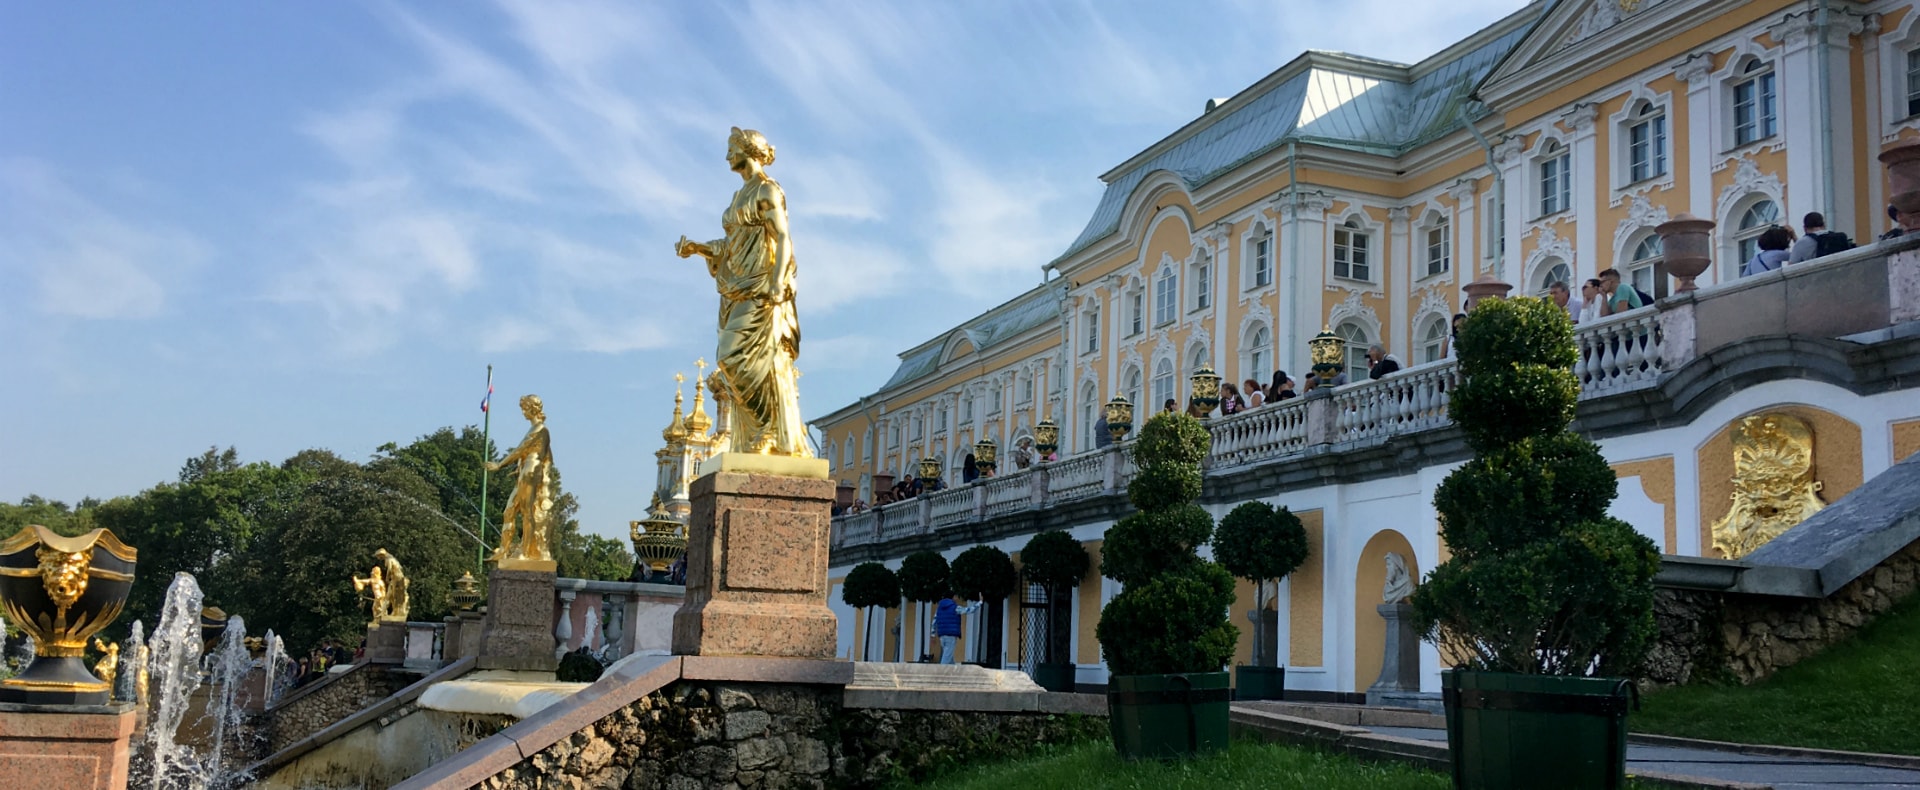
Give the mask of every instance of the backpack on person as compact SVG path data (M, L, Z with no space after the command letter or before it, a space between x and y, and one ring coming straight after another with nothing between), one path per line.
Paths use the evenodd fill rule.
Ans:
M1641 302L1642 306L1649 306L1654 304L1655 300L1653 296L1647 292L1636 287L1633 287Z
M1813 257L1818 258L1853 249L1856 245L1845 233L1834 231L1827 231L1810 235L1815 241L1816 246Z

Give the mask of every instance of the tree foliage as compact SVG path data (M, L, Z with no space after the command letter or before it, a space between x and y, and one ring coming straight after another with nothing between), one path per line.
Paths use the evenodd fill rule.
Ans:
M1053 590L1078 586L1090 570L1091 560L1084 546L1064 531L1048 530L1034 535L1021 550L1021 572L1028 581Z
M1005 599L1018 588L1018 575L1009 556L1000 549L983 545L977 545L963 552L955 558L950 567L950 583L954 593L968 599L997 601Z
M865 562L850 571L842 585L842 599L849 607L860 608L876 606L890 608L898 606L901 600L900 584L896 574L880 562Z
M1129 498L1140 511L1124 517L1105 533L1101 573L1122 583L1125 589L1105 606L1096 633L1114 675L1166 674L1219 671L1232 653L1239 631L1227 621L1227 610L1234 598L1232 576L1217 564L1197 557L1195 550L1213 535L1213 519L1192 501L1200 494L1200 463L1208 452L1210 436L1198 420L1184 414L1161 413L1148 420L1133 451L1139 471L1129 486Z
M1237 506L1222 519L1213 537L1213 553L1216 560L1233 576L1256 582L1279 580L1290 574L1304 563L1309 553L1308 539L1302 521L1285 507L1275 508L1266 502L1252 501Z
M1485 300L1470 313L1459 336L1462 383L1450 396L1450 413L1477 455L1442 482L1433 500L1442 520L1441 535L1453 555L1431 573L1412 598L1417 620L1427 637L1448 647L1473 669L1552 675L1627 675L1638 668L1654 631L1652 581L1660 556L1652 542L1605 512L1616 492L1615 476L1594 443L1568 431L1579 391L1571 369L1577 355L1567 313L1541 299Z
M950 568L944 557L935 552L924 550L910 554L903 559L898 575L902 592L907 600L918 602L931 602L940 600L950 594Z

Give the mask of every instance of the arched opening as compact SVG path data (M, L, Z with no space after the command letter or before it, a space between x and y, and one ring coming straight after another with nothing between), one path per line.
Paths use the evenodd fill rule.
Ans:
M1345 341L1344 358L1348 383L1367 381L1370 370L1366 355L1369 347L1373 342L1365 326L1356 320L1346 320L1333 331Z
M1754 258L1759 252L1758 237L1769 228L1780 224L1780 211L1777 204L1769 198L1761 197L1739 213L1735 231L1732 235L1735 254L1734 266L1737 270L1743 263Z
M1417 558L1407 538L1397 530L1387 529L1374 534L1362 549L1355 570L1354 691L1363 692L1378 679L1383 663L1387 623L1377 609L1383 602L1383 591L1387 575L1387 554L1398 554L1411 579L1418 580L1420 575Z
M1449 320L1444 316L1436 314L1428 317L1422 324L1419 334L1418 362L1423 364L1443 360L1446 355L1446 344L1449 333Z

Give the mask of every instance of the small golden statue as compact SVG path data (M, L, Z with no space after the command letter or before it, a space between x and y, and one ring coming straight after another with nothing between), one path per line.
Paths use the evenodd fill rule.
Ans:
M134 677L134 702L139 705L145 705L148 699L149 679L149 663L150 649L146 644L142 643L135 646L132 654Z
M1823 485L1813 479L1813 440L1811 428L1801 419L1785 414L1752 415L1742 420L1740 431L1733 437L1734 471L1732 503L1726 515L1711 526L1714 547L1727 559L1741 558L1805 520L1825 506L1818 493Z
M726 237L703 243L681 237L674 248L679 257L703 256L720 294L718 360L712 388L717 401L725 403L731 452L811 458L797 401L797 360L800 338L795 299L796 268L783 189L763 170L775 160L774 148L760 132L733 127L728 141L727 162L744 181L721 218Z
M530 423L530 429L519 445L498 462L487 464L487 470L497 471L510 464L517 465L516 482L508 503L502 514L501 543L490 559L508 568L551 570L553 560L548 544L552 529L553 507L551 446L541 399L535 395L526 395L520 401L523 413Z
M111 689L114 685L119 663L119 645L115 643L108 643L96 638L94 642L94 647L104 653L104 657L93 667L93 673Z
M370 617L373 623L379 622L383 611L386 607L387 591L382 570L379 566L375 566L367 577L356 576L351 579L356 593L365 593L371 604Z

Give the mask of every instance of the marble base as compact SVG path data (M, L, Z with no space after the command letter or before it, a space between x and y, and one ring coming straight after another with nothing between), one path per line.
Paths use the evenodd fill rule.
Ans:
M479 669L502 669L552 672L559 663L554 655L555 575L553 571L536 571L496 568L489 575L488 609L481 622L477 664Z
M367 637L366 659L370 664L403 664L406 658L407 623L398 621L382 621L369 625Z
M692 509L689 525L686 599L673 618L672 651L677 655L778 657L833 659L837 650L837 619L828 606L828 530L835 483L825 479L720 471L697 478L691 487ZM785 459L791 461L816 461L820 459Z
M100 706L56 706L0 705L0 787L13 788L43 787L64 790L119 790L127 786L130 737L135 729L136 711L131 702Z

